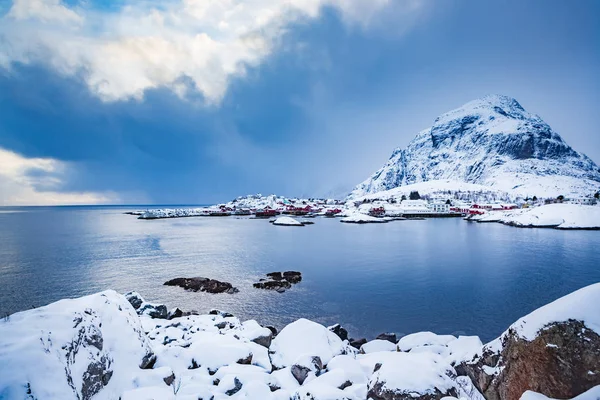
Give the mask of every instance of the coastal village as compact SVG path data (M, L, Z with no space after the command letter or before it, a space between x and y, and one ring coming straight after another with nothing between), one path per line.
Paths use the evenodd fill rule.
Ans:
M479 193L442 192L428 193L421 196L418 191L410 191L407 195L384 197L370 197L342 200L306 198L288 198L274 195L264 196L259 194L239 197L227 203L197 208L156 209L127 212L145 220L187 217L246 217L256 219L267 219L275 225L303 226L313 224L311 219L316 217L339 218L340 222L360 224L435 218L462 218L468 221L479 222L499 222L509 225L523 227L545 227L565 229L600 229L600 218L599 193L584 197L562 197L537 199L537 196L511 199L506 195L491 196Z

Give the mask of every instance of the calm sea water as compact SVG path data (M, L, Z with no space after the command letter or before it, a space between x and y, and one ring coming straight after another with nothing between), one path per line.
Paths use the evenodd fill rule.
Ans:
M0 208L0 315L43 305L65 297L76 297L111 288L121 292L137 290L148 300L205 312L212 308L230 311L242 319L253 319L280 327L302 316L325 324L342 323L354 337L372 337L381 332L392 331L401 334L429 330L439 333L477 334L485 341L495 337L517 318L550 301L586 285L600 281L600 232L510 228L502 225L469 223L459 219L408 221L368 225L346 225L334 219L315 219L315 225L300 228L271 226L267 221L244 218L193 218L145 221L123 214L125 207L60 207L56 208ZM163 285L164 281L179 276L204 276L231 282L241 290L236 295L195 293ZM302 282L283 294L255 289L251 285L269 271L300 270L304 278Z

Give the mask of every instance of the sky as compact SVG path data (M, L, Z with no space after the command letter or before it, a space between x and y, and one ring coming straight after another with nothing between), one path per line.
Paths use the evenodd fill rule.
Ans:
M0 5L0 205L113 204L209 204L252 193L298 196L341 197L383 165L395 147L407 145L417 132L431 125L436 117L467 102L492 93L515 97L527 110L539 115L573 147L600 163L600 74L600 2L543 0L482 2L474 0L115 0L1 0Z

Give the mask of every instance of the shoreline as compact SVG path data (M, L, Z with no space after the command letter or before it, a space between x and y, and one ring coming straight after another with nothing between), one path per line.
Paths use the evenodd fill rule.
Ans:
M176 308L169 311L164 305L148 303L135 291L122 295L110 290L83 297L55 302L43 307L14 314L0 321L3 344L0 348L0 394L12 397L28 393L39 400L81 398L94 399L189 399L324 400L340 399L361 400L439 400L450 397L472 400L494 399L505 400L520 399L529 390L536 389L548 397L571 398L588 391L600 390L600 309L600 283L595 283L554 301L519 319L496 339L484 345L476 336L437 335L431 332L418 332L398 338L392 333L383 333L373 340L351 340L346 330L338 324L327 327L306 319L298 319L278 331L252 320L242 322L230 313L214 310L206 314L188 313ZM583 376L576 371L592 371Z

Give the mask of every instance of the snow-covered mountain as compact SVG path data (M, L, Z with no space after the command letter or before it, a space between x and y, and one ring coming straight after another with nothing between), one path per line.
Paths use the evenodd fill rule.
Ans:
M588 157L574 150L546 123L538 116L528 112L514 99L506 96L492 95L468 103L459 108L442 115L435 120L433 126L418 133L405 149L396 148L385 165L353 190L349 197L354 198L420 182L439 180L452 180L488 186L519 196L555 197L559 195L572 196L590 195L600 189L600 168Z

